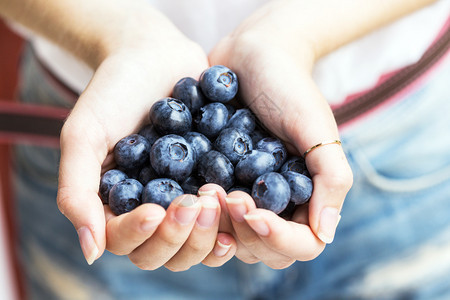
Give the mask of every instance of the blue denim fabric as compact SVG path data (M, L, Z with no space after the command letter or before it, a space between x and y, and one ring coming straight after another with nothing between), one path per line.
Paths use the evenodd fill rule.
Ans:
M446 63L428 80L427 84L400 102L394 104L341 133L343 145L354 173L355 182L344 204L342 216L334 242L314 261L296 263L286 270L272 270L262 264L247 265L233 259L220 268L196 266L185 272L173 273L163 268L152 272L139 270L125 257L118 257L107 253L90 267L86 264L79 246L77 234L71 224L56 208L57 167L60 153L57 149L20 145L15 149L17 209L21 256L25 273L29 299L249 299L450 299L450 87L450 63ZM32 54L28 51L24 57L22 72L21 100L27 102L51 102L53 106L72 106L71 100L60 96L44 77Z

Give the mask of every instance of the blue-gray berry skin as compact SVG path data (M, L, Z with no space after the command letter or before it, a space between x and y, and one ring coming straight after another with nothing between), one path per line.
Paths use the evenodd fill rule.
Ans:
M220 65L216 65L211 67L207 69L201 74L200 79L200 86L202 90L204 95L211 100L220 102L224 103L229 101L234 98L237 93L238 89L238 79L235 73L228 68L224 66Z
M180 184L185 194L188 194L197 195L199 188L205 184L206 184L205 180L199 176L193 174Z
M109 194L109 205L111 209L114 214L119 215L124 213L129 212L134 209L141 204L141 199L143 187L141 183L134 179L129 178L119 182L112 187Z
M251 188L246 187L242 186L234 186L228 190L227 193L228 194L234 191L241 191L246 193L250 195L251 195Z
M188 132L188 133L184 135L185 140L189 143L193 150L197 161L206 153L212 150L212 144L210 140L204 135L198 132Z
M253 144L250 136L243 131L239 129L233 128L226 128L221 131L214 144L216 150L220 152L226 156L234 165L246 154L253 150Z
M210 139L213 139L217 137L222 129L227 125L228 121L228 111L224 104L218 102L214 102L206 105L201 108L197 114L194 121L196 125L197 131L203 134Z
M158 176L156 172L152 167L150 164L148 165L143 167L140 171L137 179L145 186L148 182L152 180L157 178Z
M120 170L115 169L111 169L103 174L100 181L99 191L101 199L104 204L108 204L109 193L111 188L116 184L121 181L128 178L128 177L125 173Z
M256 144L261 140L269 136L268 133L260 129L255 129L255 130L249 133L249 134L252 139L253 144L253 148L256 148Z
M171 134L162 137L155 142L150 151L150 157L151 165L158 175L162 177L166 177L177 181L181 181L187 178L191 174L195 164L195 158L194 151L186 140L180 136Z
M252 198L254 199L255 203L258 208L262 208L270 210L277 214L281 213L287 206L291 197L290 192L290 188L287 182L284 177L280 174L276 172L271 172L260 176L255 181L252 188Z
M198 163L198 175L204 179L208 183L213 183L217 184L221 186L226 190L232 187L234 183L234 169L233 165L226 156L215 150L211 150L211 151L202 156Z
M144 126L143 126L138 133L140 135L144 137L149 141L151 147L153 145L155 141L161 137L152 124L148 124Z
M175 198L184 194L183 190L177 182L171 179L167 178L159 178L151 181L146 185L143 191L142 198L142 203L153 203L158 204L167 209L171 203Z
M185 77L178 81L173 88L172 97L181 100L188 108L192 114L196 113L202 106L206 104L207 98L203 94L200 87L199 82L193 78L189 77Z
M289 202L285 209L280 213L277 215L284 219L288 220L292 220L292 218L298 206L294 203L290 201Z
M287 160L282 166L279 172L282 173L284 172L291 171L299 173L311 178L311 176L307 168L305 160L301 157L297 156L292 156L287 159Z
M261 139L256 145L256 149L258 150L267 152L272 154L274 157L276 161L274 171L278 171L285 162L287 158L287 150L285 146L279 139L272 137L268 137Z
M313 189L313 185L312 180L308 177L302 174L295 172L291 171L287 171L280 174L286 179L289 185L291 193L291 197L290 200L297 205L300 205L308 202L312 194Z
M115 145L114 152L114 157L115 161L119 168L126 170L132 170L139 169L143 166L148 163L149 160L150 144L148 140L142 136L138 134L132 134L122 139Z
M230 119L226 126L226 128L236 128L241 130L248 134L254 131L256 126L256 120L254 114L248 109L244 108L242 109L238 109L233 115Z
M228 111L228 121L230 120L235 113L236 112L236 108L232 105L228 103L224 103L224 104Z
M257 150L253 150L245 155L237 164L235 168L235 174L236 178L241 184L248 185L252 185L256 178L266 173L274 171L275 162L275 158L270 153L262 151Z
M167 97L155 102L150 110L149 115L151 122L159 134L162 135L172 134L183 135L191 130L192 122L192 117L191 113L185 104L181 101L173 98Z

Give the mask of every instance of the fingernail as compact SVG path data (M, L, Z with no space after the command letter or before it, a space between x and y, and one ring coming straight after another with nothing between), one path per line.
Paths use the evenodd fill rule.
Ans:
M221 257L225 256L231 247L232 246L231 244L227 245L222 243L218 240L217 241L213 251L215 256L220 257Z
M319 239L328 244L332 243L333 241L336 229L341 216L338 209L331 207L326 207L321 210L320 219L318 235Z
M234 198L226 197L225 199L227 204L229 213L232 218L237 222L243 222L244 220L244 216L247 212L247 208L246 207L243 199L239 198Z
M202 227L208 228L212 226L214 224L217 217L217 212L218 204L217 202L213 203L209 203L205 202L207 203L202 203L202 209L197 219L197 223Z
M96 259L99 252L91 231L88 227L85 226L78 229L78 234L81 247L86 260L89 265L92 265L95 260Z
M181 225L185 225L189 224L194 221L198 214L198 211L200 206L198 202L198 197L191 195L184 195L177 200L175 204L177 205L176 211L174 216L176 221Z
M149 232L155 229L161 222L161 217L157 216L153 216L151 217L147 217L142 221L141 226L141 230L145 232Z
M259 215L249 215L247 214L243 216L244 218L253 230L258 234L262 236L268 236L270 232L269 228L267 224L263 218Z
M207 196L216 197L217 195L217 194L216 190L207 190L205 191L199 190L198 193L199 196Z

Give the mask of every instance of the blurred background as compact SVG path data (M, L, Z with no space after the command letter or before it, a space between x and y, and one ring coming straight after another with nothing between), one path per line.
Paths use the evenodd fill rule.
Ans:
M0 214L0 298L5 300L14 299L22 299L21 278L17 257L16 244L16 230L14 218L12 196L11 192L10 167L11 162L9 157L11 146L7 137L3 136L0 131L0 206L1 204ZM23 44L22 39L12 32L4 22L0 19L0 105L9 102L15 101L15 93L17 82L17 71L20 54Z

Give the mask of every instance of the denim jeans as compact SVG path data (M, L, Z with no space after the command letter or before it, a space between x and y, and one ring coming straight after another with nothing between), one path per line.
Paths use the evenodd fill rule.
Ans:
M137 268L125 257L118 257L107 252L91 266L87 266L79 246L76 232L71 224L59 211L56 204L58 149L18 144L15 150L17 215L20 237L20 251L29 299L297 299L450 299L450 63L448 59L418 88L400 100L371 114L357 123L341 130L341 139L354 174L354 184L345 201L340 222L334 242L315 260L308 262L298 262L284 270L273 270L260 263L249 266L234 258L218 269L199 265L184 272L174 273L162 268L155 271L144 271ZM73 101L60 93L45 75L29 48L23 58L20 97L22 101L70 107Z

